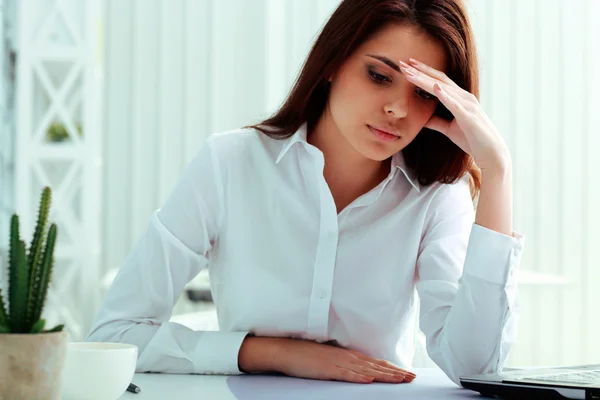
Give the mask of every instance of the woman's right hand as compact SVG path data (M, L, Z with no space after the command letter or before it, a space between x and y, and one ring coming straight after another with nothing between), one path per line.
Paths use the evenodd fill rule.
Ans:
M239 361L240 369L246 372L261 372L268 371L279 372L293 377L323 380L333 380L360 383L382 382L391 383L411 382L417 376L413 373L402 369L386 361L370 357L356 351L330 345L305 340L281 338L247 337L242 344L239 355Z

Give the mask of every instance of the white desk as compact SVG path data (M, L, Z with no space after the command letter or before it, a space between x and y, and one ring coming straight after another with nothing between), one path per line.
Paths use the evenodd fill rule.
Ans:
M416 368L411 370L418 376L411 384L385 384L381 383L365 384L358 384L298 379L282 376L268 376L256 375L226 376L185 375L163 374L136 374L133 380L141 389L141 393L137 394L126 392L119 398L124 400L173 399L250 400L276 400L285 398L286 400L317 399L347 400L360 399L441 399L470 399L481 398L478 393L461 388L449 380L441 370L436 368Z

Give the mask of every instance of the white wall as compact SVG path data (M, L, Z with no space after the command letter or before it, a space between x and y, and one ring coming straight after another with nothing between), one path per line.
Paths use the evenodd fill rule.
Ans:
M518 0L470 0L471 9L481 60L483 106L505 137L513 155L515 192L515 229L527 235L522 269L559 274L570 278L571 284L564 287L523 286L520 336L509 363L522 365L600 362L600 347L595 334L600 328L594 309L600 304L600 291L594 289L600 280L595 244L600 238L594 227L600 226L600 188L594 182L600 161L595 152L600 148L598 102L596 98L600 88L600 28L596 22L600 14L600 0ZM338 0L234 0L230 1L190 0L107 0L106 25L106 114L104 146L105 160L103 210L104 269L118 267L147 223L150 213L162 203L184 166L208 134L256 122L274 110L286 94L318 29Z
M13 27L11 23L14 19L15 9L13 2L5 0L0 0L0 266L3 266L3 255L8 245L9 227L10 216L13 210L14 184L14 159L13 155L14 143L12 136L14 105L14 66L11 61L11 53L13 49Z

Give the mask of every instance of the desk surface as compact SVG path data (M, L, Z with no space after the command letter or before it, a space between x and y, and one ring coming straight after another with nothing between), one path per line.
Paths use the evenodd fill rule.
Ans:
M410 384L386 384L380 383L364 384L298 379L282 376L249 375L233 376L184 375L170 374L136 374L133 380L141 389L140 394L126 392L119 399L132 400L163 399L169 398L184 399L247 400L253 399L272 400L284 398L288 400L315 399L362 399L366 398L389 399L409 398L414 399L457 399L480 398L479 394L459 387L447 378L441 370L436 368L413 368L418 377Z

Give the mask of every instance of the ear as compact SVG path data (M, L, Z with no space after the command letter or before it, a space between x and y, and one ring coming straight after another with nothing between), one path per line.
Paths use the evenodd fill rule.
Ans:
M335 72L333 73L332 73L327 77L327 81L330 83L332 83L335 78L336 74Z

